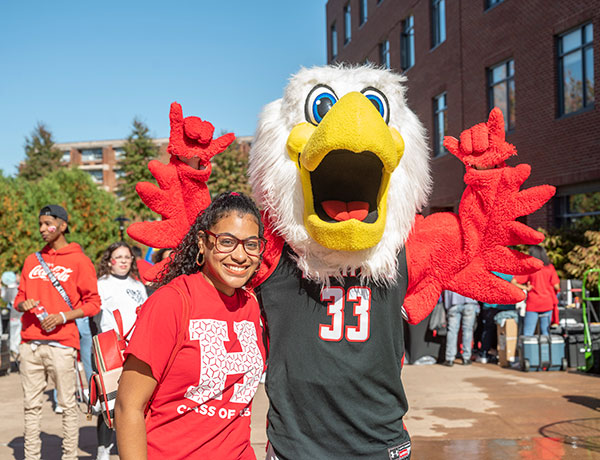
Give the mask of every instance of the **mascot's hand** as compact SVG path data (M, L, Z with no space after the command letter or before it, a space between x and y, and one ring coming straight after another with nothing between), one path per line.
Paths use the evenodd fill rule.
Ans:
M460 141L453 137L445 136L444 145L448 150L451 153L461 160L466 166L470 166L476 169L488 169L500 166L504 166L504 161L509 157L516 154L516 150L514 146L505 141L505 135L503 115L500 109L494 108L491 112L487 123L480 123L462 132L460 136Z

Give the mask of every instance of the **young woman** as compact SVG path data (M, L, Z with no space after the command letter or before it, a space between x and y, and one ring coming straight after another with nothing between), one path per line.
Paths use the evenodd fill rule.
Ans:
M243 288L259 266L265 243L260 215L252 200L242 194L228 192L218 196L198 218L175 252L160 278L160 287L143 306L133 336L125 353L126 359L119 386L115 410L115 419L120 458L124 460L151 459L256 459L250 444L250 415L251 403L265 366L265 352L259 307L255 297ZM183 345L175 350L180 333L186 334ZM189 305L189 318L185 318L184 301Z
M528 275L515 276L512 282L520 288L528 291L526 302L526 312L523 329L523 335L529 336L534 335L538 319L540 323L540 333L543 335L548 335L553 311L558 303L556 294L560 291L560 281L554 267L551 263L544 248L540 246L531 246L529 249L529 254L543 262L544 266L538 271Z
M138 273L132 249L127 243L121 241L112 244L105 250L97 267L98 281L98 291L101 297L100 332L104 332L113 329L124 335L129 336L136 321L138 308L147 298L145 286L138 279ZM103 422L103 417L99 416L97 425L98 447L97 460L108 460L110 450L112 446L113 431Z

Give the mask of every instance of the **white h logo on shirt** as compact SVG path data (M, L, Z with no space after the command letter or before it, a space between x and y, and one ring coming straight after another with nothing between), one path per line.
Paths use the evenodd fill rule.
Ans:
M244 374L243 383L234 385L234 393L230 401L236 403L249 403L254 395L261 377L264 363L257 341L256 329L253 323L249 321L234 322L234 331L237 336L242 348L241 352L226 353L225 342L229 341L227 326L225 321L205 319L199 320L190 320L189 328L190 340L198 340L200 347L200 376L198 386L188 388L185 397L199 404L204 403L210 399L221 399L227 376L231 374Z

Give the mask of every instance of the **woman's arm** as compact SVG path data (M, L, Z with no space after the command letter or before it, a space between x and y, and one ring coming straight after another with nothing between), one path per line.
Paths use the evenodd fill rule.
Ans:
M129 355L124 364L123 372L120 379L115 408L115 424L119 452L121 460L130 460L147 459L147 447L145 417L144 411L156 387L157 382L152 375L150 366L133 355Z
M515 277L512 278L511 283L519 288L524 290L528 292L532 290L533 286L532 286L530 281L527 281L527 284L525 285L517 282Z

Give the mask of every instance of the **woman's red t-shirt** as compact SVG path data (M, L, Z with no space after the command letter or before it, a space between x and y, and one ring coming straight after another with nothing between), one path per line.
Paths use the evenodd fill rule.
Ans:
M526 302L526 307L528 311L537 312L545 312L553 309L554 305L558 303L554 286L560 282L557 274L552 264L541 267L538 271L528 275L521 275L515 276L516 281L521 284L526 284L531 281L532 290L528 292Z
M250 426L251 402L265 367L266 356L259 307L255 297L239 288L232 298L220 293L199 274L179 277L172 282L190 294L190 320L186 327L187 336L168 373L158 388L146 420L148 459L256 459L250 444ZM149 365L156 380L160 382L177 339L182 320L182 301L178 292L166 285L151 295L142 308L125 355L132 354Z

